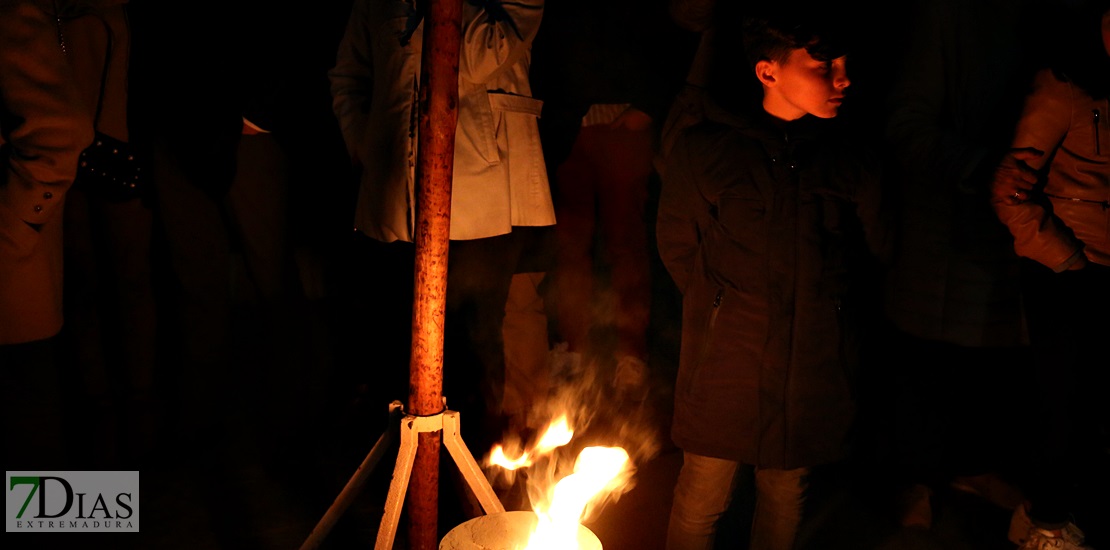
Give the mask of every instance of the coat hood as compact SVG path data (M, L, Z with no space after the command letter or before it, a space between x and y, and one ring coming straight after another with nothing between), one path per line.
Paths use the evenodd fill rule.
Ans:
M737 109L727 109L713 101L707 101L705 108L705 119L714 123L731 127L745 134L762 141L779 141L787 137L792 141L799 140L807 140L813 138L835 123L835 119L831 120L820 119L811 115L806 115L794 121L785 121L777 118L764 111L760 103L753 103Z

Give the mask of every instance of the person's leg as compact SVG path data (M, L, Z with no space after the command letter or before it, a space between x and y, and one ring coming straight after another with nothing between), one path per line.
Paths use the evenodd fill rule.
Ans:
M740 477L740 463L733 461L683 452L683 463L674 490L674 497L668 524L666 550L712 550L715 541L718 521L728 508Z
M243 362L243 396L249 400L249 416L262 446L268 456L289 456L303 451L304 445L295 440L307 437L317 388L313 334L314 326L300 280L290 239L288 194L291 183L286 154L272 134L241 135L237 151L237 171L228 195L229 223L237 250L245 276L236 279L246 284L234 289L236 312L245 322L234 328L239 352L253 359Z
M97 226L103 230L98 252L109 301L103 330L109 365L121 416L121 450L128 461L137 461L151 454L158 432L160 416L155 395L155 367L158 333L158 316L155 296L151 247L153 232L153 214L151 208L138 199L121 203L102 202L96 205Z
M111 320L107 312L113 305L111 280L104 275L107 261L103 254L104 231L94 203L102 202L80 189L75 189L65 195L63 246L64 250L64 324L57 338L59 366L66 395L67 418L71 420L91 416L103 419L102 428L94 432L76 427L78 422L66 422L70 437L80 446L88 449L82 467L88 469L106 468L118 462L116 454L119 435L117 419L119 414L113 399L110 370L117 365L118 358L109 356L106 336L110 329Z
M1075 499L1075 523L1086 532L1087 542L1094 548L1110 548L1110 523L1104 520L1110 517L1110 503L1106 497L1110 492L1110 399L1104 379L1107 361L1105 338L1110 332L1110 290L1110 266L1090 264L1083 269L1072 274L1079 276L1080 281L1062 283L1076 289L1077 298L1071 305L1073 314L1068 318L1080 327L1072 334L1078 353L1073 368L1076 393L1072 405L1072 447L1079 465L1072 483L1077 492Z
M234 182L228 194L231 217L247 274L259 301L265 304L287 302L302 294L297 268L290 239L289 204L290 175L284 152L274 137L267 134L241 136L237 152L238 164Z
M593 245L595 230L597 178L589 143L595 130L588 127L581 129L569 156L555 171L553 186L553 198L557 222L555 226L555 262L552 274L551 302L559 340L568 343L569 351L582 354L588 352L590 331L593 325L594 287Z
M592 149L599 172L598 199L598 214L605 255L610 271L610 284L615 296L614 320L617 332L617 361L628 355L646 362L651 289L647 219L645 213L648 197L648 184L652 169L653 133L648 131L613 130L606 128L598 131Z
M202 186L201 175L189 172L186 161L167 138L154 141L152 173L155 190L155 206L169 267L172 287L171 317L165 319L168 334L175 338L166 356L174 362L167 382L173 390L176 450L203 456L212 456L208 444L221 438L230 394L231 308L229 282L230 249L225 223L219 205ZM173 452L172 458L187 459Z
M1039 401L1040 423L1029 430L1046 438L1044 444L1034 446L1032 451L1037 459L1033 464L1030 479L1028 515L1034 524L1044 529L1062 529L1072 520L1092 538L1092 544L1105 540L1105 530L1095 518L1105 517L1106 470L1109 463L1104 446L1107 416L1104 385L1098 381L1105 364L1105 351L1100 348L1108 327L1106 316L1095 312L1104 312L1110 305L1110 295L1106 283L1110 268L1093 264L1077 272L1054 273L1040 265L1029 263L1024 265L1030 314L1030 332L1037 358L1037 375L1034 381ZM1100 507L1102 515L1092 515Z
M802 518L808 481L809 468L801 468L786 470L757 468L755 472L756 502L752 525L751 550L792 550Z
M944 476L942 472L945 427L950 417L945 408L952 399L952 377L959 375L952 370L948 344L921 339L896 329L890 334L889 359L900 365L893 377L894 396L890 409L889 472L893 515L901 526L931 529L934 488Z
M546 400L551 386L550 370L548 366L549 346L546 315L542 296L538 290L545 274L541 272L517 273L513 276L505 309L505 317L502 330L504 342L506 371L505 376L504 411L515 427L522 428L527 425L529 410Z
M649 179L652 172L653 132L603 128L598 131L592 148L599 174L598 197L598 214L605 261L609 269L609 288L612 292L613 316L616 333L613 363L604 362L606 369L612 364L613 371L604 371L604 379L615 387L617 395L641 399L649 392L647 363L648 357L647 331L650 320L651 300L651 271L646 213Z
M6 471L34 471L79 469L84 467L70 455L70 451L83 450L73 447L63 428L65 422L63 398L56 356L57 337L27 343L0 345L0 392L3 402L5 436L3 466Z
M445 321L444 390L448 408L459 412L464 421L462 434L473 454L479 457L502 436L502 412L505 375L505 349L502 330L510 286L520 252L520 241L515 233L476 240L450 241L449 245L446 317Z
M1030 428L1033 433L1050 435L1053 443L1033 446L1028 450L1032 458L1027 492L1031 505L1028 511L1034 523L1047 526L1062 524L1068 522L1070 511L1067 502L1068 454L1062 440L1067 436L1069 402L1071 397L1071 365L1074 360L1074 350L1067 344L1070 321L1062 316L1065 312L1060 299L1072 299L1056 283L1060 275L1037 263L1024 261L1022 275L1035 363L1033 382L1037 390L1032 405L1035 412Z
M120 458L127 458L133 467L138 451L148 455L156 435L153 389L157 318L153 286L151 248L153 219L151 209L138 199L115 203L77 189L66 195L65 224L65 324L59 339L67 384L73 397L73 413L80 417L91 414L103 419L102 428L94 434L81 429L72 435L90 449L88 468L118 466Z
M388 408L392 401L408 402L414 289L414 245L401 241L385 243L351 231L345 244L336 292L327 320L334 356L325 394L328 398L321 408L323 414L332 416L336 421L324 422L320 426L329 445L325 452L333 454L336 467L346 475L344 463L362 460L372 443L350 435L354 433L380 434L396 425L396 419L389 419Z
M956 368L961 375L958 384L953 384L951 411L945 442L946 454L945 482L955 489L981 498L1011 512L1020 504L1024 497L1012 480L1019 469L1016 464L1024 455L1028 446L1020 411L1013 411L1013 403L1022 401L1022 388L1028 384L1031 372L1030 351L1022 346L1007 347L957 347L951 357L950 368Z

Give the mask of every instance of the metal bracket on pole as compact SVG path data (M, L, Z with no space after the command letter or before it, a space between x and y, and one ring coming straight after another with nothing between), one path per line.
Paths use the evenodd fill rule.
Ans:
M401 421L400 447L375 544L375 550L391 550L396 533L416 454L419 433L443 431L443 442L458 467L468 485L474 493L486 514L505 512L504 508L479 466L461 439L459 412L448 410L439 414L423 417L407 415Z
M403 405L397 400L390 404L390 419L400 419L400 445L392 479L375 545L375 550L391 550L395 537L417 450L419 433L443 431L442 441L487 515L506 511L477 463L461 438L459 412L449 410L425 418L406 414L402 419ZM319 547L324 538L353 501L371 472L385 454L386 448L392 441L392 426L383 434L322 519L318 523L299 550L314 550Z

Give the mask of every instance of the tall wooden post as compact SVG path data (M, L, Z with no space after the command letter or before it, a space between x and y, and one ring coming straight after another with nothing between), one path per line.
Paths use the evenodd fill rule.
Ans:
M459 57L461 38L461 0L419 0L418 7L424 15L419 100L419 129L416 174L416 201L415 234L416 256L409 405L410 414L420 416L439 414L445 409L442 392L443 384L444 329L450 213L455 131L457 121ZM439 461L442 431L420 433L408 494L410 550L435 550L438 546L438 505Z

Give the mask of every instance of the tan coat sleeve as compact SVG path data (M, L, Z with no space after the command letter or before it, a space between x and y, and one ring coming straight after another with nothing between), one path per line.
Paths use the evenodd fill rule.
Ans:
M1042 199L1035 198L1015 204L999 201L992 202L995 212L1014 237L1014 250L1021 256L1032 259L1059 272L1066 267L1065 263L1083 246L1071 234L1062 221L1056 218ZM1015 148L1034 148L1045 153L1042 157L1028 164L1034 169L1039 171L1060 145L1069 130L1072 106L1070 86L1056 79L1050 71L1043 71L1037 75L1033 90L1026 99L1022 115L1017 125L1013 142Z
M361 162L359 156L365 149L364 139L369 125L369 115L374 85L374 63L371 45L374 39L369 28L372 23L368 2L358 0L353 3L346 29L338 47L335 65L328 71L333 112L338 122L352 162L357 165Z
M22 0L0 0L0 139L4 144L3 179L0 183L0 235L10 238L25 233L26 227L12 227L20 222L37 228L55 218L76 172L78 155L93 139L92 122L84 112L72 74L59 44L56 23L50 15L35 3Z

